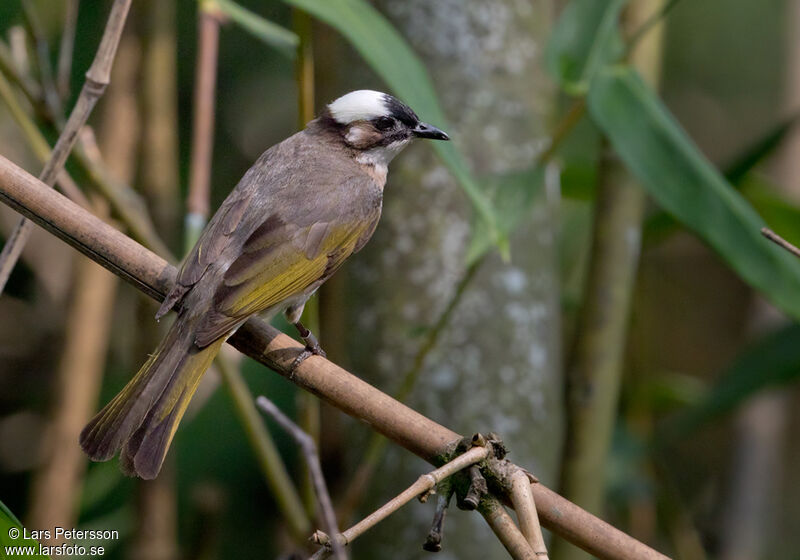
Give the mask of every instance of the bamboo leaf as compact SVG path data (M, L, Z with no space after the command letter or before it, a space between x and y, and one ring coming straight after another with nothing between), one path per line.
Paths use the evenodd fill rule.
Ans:
M771 198L763 191L769 191L762 180L753 180L751 173L759 163L769 156L778 148L799 119L800 115L794 115L769 130L735 157L725 170L725 177L735 188L740 189L745 197L772 227L790 226L784 230L793 231L800 226L800 222L796 222L798 226L789 223L778 225L772 212L773 208L779 213L778 221L784 221L785 213L774 207L787 205L792 208L791 204L774 194ZM661 210L649 216L644 225L644 237L647 243L658 242L679 230L680 226L672 217ZM743 188L743 184L747 185L757 182L759 186L752 188ZM772 189L773 194L778 189Z
M731 183L736 184L743 180L746 175L755 168L757 164L773 153L781 144L794 127L800 117L800 115L792 115L789 119L785 120L769 130L766 134L759 138L734 159L732 164L729 165L725 173L726 177Z
M489 190L493 193L492 202L496 215L502 218L497 222L500 232L504 239L508 239L515 229L529 217L533 206L539 198L544 182L544 169L538 166L533 168L503 175L489 180ZM467 252L467 264L472 265L492 247L492 240L484 222L478 220L473 227L474 234Z
M790 243L800 246L800 208L785 197L781 196L777 188L771 185L765 180L757 176L748 176L740 187L743 195L753 206L765 220L770 228L777 232Z
M254 36L280 52L290 58L294 58L296 54L296 49L299 43L299 38L295 33L280 26L241 6L230 0L209 0L203 4L204 9L217 10L222 13L235 23Z
M790 315L800 318L800 261L763 239L759 232L765 224L762 218L704 157L655 95L632 69L620 66L601 71L593 80L588 95L588 106L593 119L604 132L621 158L659 205L716 250L739 276Z
M39 554L39 542L32 538L25 538L25 531L21 523L11 511L0 500L0 557L4 558L14 556L38 559L48 559L47 555ZM12 554L9 550L10 547L21 547L21 549L17 549L17 554Z
M588 90L590 81L596 72L607 65L618 60L624 52L624 46L619 30L619 15L627 0L572 0L566 6L557 21L547 47L545 56L547 68L551 74L561 85L565 92L572 95L584 95Z
M800 325L794 324L765 337L747 350L728 368L720 375L714 384L697 404L686 409L668 422L660 431L659 444L663 445L689 435L702 426L732 411L750 397L767 388L796 382L800 377Z
M288 4L303 10L334 28L346 38L370 66L386 83L397 96L413 107L423 120L447 130L446 120L437 95L425 67L406 41L388 20L365 0L283 0ZM496 217L488 198L469 169L455 142L434 142L433 146L442 161L456 178L478 214L485 223L493 241L502 248L503 241L498 229Z

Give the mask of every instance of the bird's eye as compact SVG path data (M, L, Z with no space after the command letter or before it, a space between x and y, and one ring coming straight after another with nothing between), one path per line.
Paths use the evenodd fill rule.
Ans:
M377 129L383 131L390 129L394 126L394 119L389 117L380 117L374 121L374 124Z

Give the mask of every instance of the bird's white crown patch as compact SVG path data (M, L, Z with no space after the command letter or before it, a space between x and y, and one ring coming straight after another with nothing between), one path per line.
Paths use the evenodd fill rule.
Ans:
M355 121L362 120L370 120L379 117L388 115L389 111L386 102L386 94L377 91L369 90L359 90L348 93L337 99L327 106L333 118L341 124L348 124Z

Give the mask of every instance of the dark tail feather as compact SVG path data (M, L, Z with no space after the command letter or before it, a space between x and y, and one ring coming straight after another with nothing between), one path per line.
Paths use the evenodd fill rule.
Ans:
M93 461L106 461L122 448L121 467L126 474L152 479L158 474L178 424L204 373L219 350L223 338L202 349L194 344L194 320L180 315L157 349L123 390L88 423L80 435L81 447Z

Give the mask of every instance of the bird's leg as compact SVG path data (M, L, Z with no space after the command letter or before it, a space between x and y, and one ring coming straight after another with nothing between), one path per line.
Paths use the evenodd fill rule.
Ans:
M303 323L298 320L293 323L305 345L306 345L304 349L297 357L294 361L291 367L292 372L306 359L313 355L317 355L322 357L326 357L326 354L320 345L317 339L313 333L301 324Z

